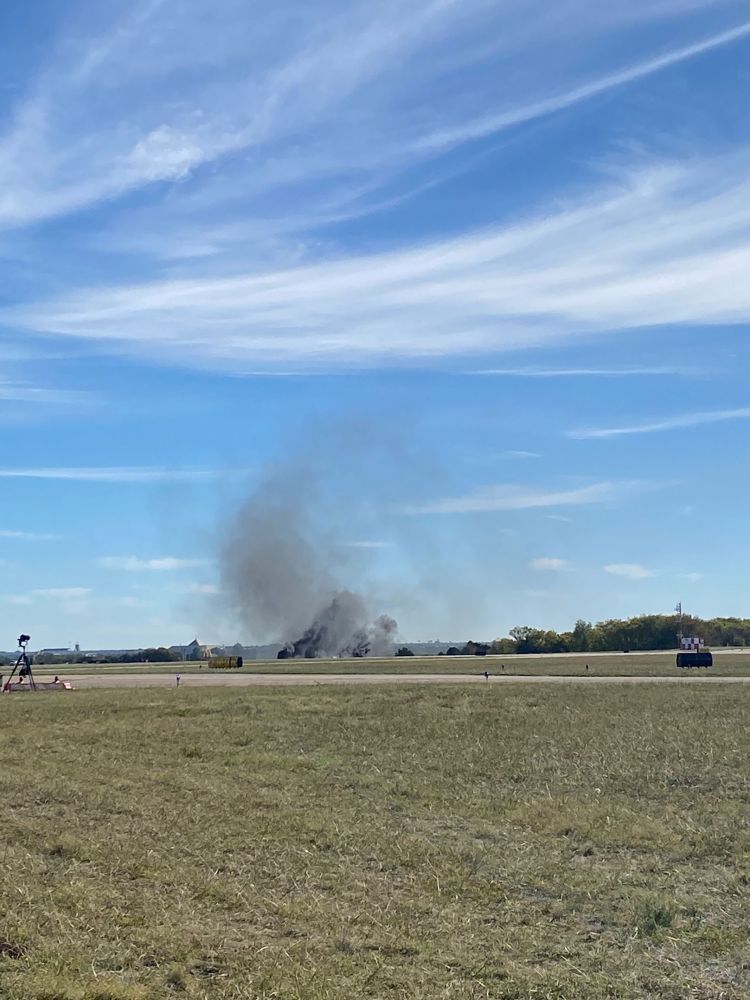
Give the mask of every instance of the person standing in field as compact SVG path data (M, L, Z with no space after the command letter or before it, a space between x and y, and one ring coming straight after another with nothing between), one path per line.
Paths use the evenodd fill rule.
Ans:
M181 674L178 672L176 675L176 687L179 688L181 679Z

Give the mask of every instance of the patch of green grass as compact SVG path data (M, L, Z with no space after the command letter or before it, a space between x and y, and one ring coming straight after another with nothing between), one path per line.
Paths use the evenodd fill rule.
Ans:
M367 658L320 660L246 661L241 671L209 669L205 663L69 665L48 666L40 665L34 668L36 675L74 676L80 673L133 673L185 674L200 673L212 675L246 673L299 674L371 674L375 673L436 674L444 673L480 675L486 670L492 675L513 676L547 675L560 676L750 676L750 652L734 651L716 653L713 668L688 670L676 668L676 653L611 653L599 655L523 655L478 657L448 656Z
M735 686L554 688L472 687L92 691L0 701L0 784L3 843L0 852L0 997L14 1000L146 1000L184 996L212 1000L307 1000L406 998L460 1000L745 998L750 990L750 772L747 722L750 694Z

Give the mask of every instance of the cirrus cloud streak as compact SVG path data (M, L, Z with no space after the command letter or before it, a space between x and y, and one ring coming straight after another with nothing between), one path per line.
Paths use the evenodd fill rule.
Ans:
M97 565L104 569L129 572L170 571L188 569L205 565L207 561L201 559L172 557L144 558L132 556L112 556L108 557L102 557L96 560Z
M116 351L232 370L240 364L320 366L384 364L568 342L581 337L649 327L733 324L750 322L750 182L746 179L750 153L723 160L641 167L583 201L536 218L417 247L278 270L79 291L52 302L5 309L0 319L31 330L99 341Z
M750 419L750 407L727 410L698 412L683 414L658 420L630 425L615 427L587 428L569 431L566 436L577 439L607 439L616 437L655 433L674 430L687 429L723 422Z
M553 490L527 486L503 484L487 486L462 496L440 499L405 507L402 513L411 514L459 514L525 510L532 509L610 503L630 494L648 488L652 485L638 481L618 482L605 481L575 488Z

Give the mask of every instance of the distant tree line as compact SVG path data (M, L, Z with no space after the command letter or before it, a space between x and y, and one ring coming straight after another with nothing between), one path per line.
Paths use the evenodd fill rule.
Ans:
M644 615L628 619L611 619L594 624L579 619L571 631L559 633L555 631L522 626L511 629L509 637L497 639L490 643L487 652L502 655L517 653L539 653L667 650L675 648L680 625L677 616ZM685 615L682 622L683 635L701 637L709 647L736 646L750 646L750 619L732 618L703 619ZM459 652L469 652L470 643Z
M132 650L110 654L98 653L94 654L78 653L69 653L57 654L40 652L34 655L34 662L41 664L96 664L119 663L153 663L182 662L182 655L163 647Z

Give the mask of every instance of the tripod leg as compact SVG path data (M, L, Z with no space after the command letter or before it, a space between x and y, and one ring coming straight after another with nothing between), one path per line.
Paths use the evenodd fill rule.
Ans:
M12 681L24 659L24 655L22 652L17 659L16 663L15 663L6 683L2 690L10 692L10 685Z

